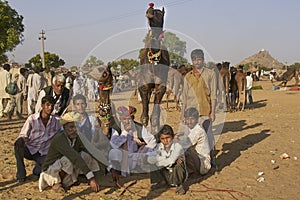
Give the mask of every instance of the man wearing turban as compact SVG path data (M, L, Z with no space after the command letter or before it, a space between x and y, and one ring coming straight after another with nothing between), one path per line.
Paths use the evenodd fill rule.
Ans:
M156 145L156 140L154 136L141 124L134 121L134 115L137 109L131 106L128 107L122 106L117 109L117 113L120 119L120 130L112 129L112 134L110 142L112 148L109 153L109 159L110 165L108 168L109 171L112 168L122 172L120 173L124 176L130 175L131 172L136 170L138 166L142 168L144 163L144 158L148 153L152 151Z
M84 174L88 180L92 191L97 192L99 191L100 187L95 178L94 173L99 171L100 169L98 164L87 151L82 142L78 136L77 130L76 123L80 121L81 115L75 112L69 112L64 114L60 120L61 125L63 126L64 130L58 133L53 139L50 146L48 153L46 157L42 168L42 172L39 179L39 190L42 191L47 187L50 186L56 191L65 190L75 183L79 174Z

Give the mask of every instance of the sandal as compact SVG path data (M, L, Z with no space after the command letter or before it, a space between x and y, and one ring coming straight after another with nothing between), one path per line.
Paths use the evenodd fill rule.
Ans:
M183 187L183 185L178 185L176 188L176 192L175 190L176 194L180 195L184 195L186 192Z

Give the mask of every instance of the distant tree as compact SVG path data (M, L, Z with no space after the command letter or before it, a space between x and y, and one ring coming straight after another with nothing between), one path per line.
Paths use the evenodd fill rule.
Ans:
M113 61L111 64L113 69L114 67L115 71L120 64L121 67L121 73L123 74L131 70L135 67L139 66L139 62L138 61L133 59L129 59L125 58L126 59L122 59L118 61Z
M176 34L169 32L165 32L164 35L165 36L164 40L164 44L168 50L169 51L170 59L171 63L182 64L188 63L187 62L187 60L184 56L186 52L186 43L185 41L181 41L180 38L177 37Z
M89 59L87 59L84 65L84 67L90 67L102 65L105 63L103 61L98 59L98 58L94 56L90 56Z
M45 66L46 70L50 70L51 67L57 68L64 65L65 63L65 61L58 57L60 56L57 55L49 52L45 52L44 54L45 58ZM27 66L34 66L40 68L42 68L42 59L40 54L38 54L36 55L30 59L29 59L28 63L29 65Z
M267 67L263 66L261 66L261 70L267 71L271 71L271 69Z
M177 37L176 34L169 32L165 32L164 35L163 43L164 45L167 49L169 51L170 61L173 64L187 64L187 60L184 56L186 52L186 43L185 41L181 41L180 38ZM141 56L142 48L139 53L139 59ZM145 43L147 36L143 39L143 42Z
M288 68L295 68L299 70L300 68L300 63L299 62L295 62L295 63L289 66Z
M0 63L4 63L8 61L8 57L4 54L3 54L1 55L0 56Z
M247 63L243 65L243 71L248 71L248 70L252 64L253 63Z
M9 6L7 1L0 1L0 54L0 61L3 62L7 61L7 56L3 54L7 53L6 52L14 50L14 48L24 40L24 37L22 33L24 32L23 17L24 16L19 15L16 10L15 10Z

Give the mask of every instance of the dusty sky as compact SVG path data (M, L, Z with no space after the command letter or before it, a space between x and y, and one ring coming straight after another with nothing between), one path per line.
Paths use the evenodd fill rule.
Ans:
M152 1L157 9L165 7L166 12L164 29L174 33L182 40L187 41L187 53L185 57L189 59L190 52L195 48L204 48L206 55L206 60L218 62L227 60L236 65L245 58L256 53L262 49L268 50L274 58L285 64L292 64L299 61L300 43L300 26L298 25L300 17L300 1L294 0L247 0L243 1L237 0L171 0ZM15 9L24 17L25 31L25 41L12 52L8 54L10 58L19 63L25 63L32 57L41 52L41 42L38 38L42 30L46 31L45 51L58 54L66 63L67 67L75 65L80 66L89 56L93 55L106 62L126 57L137 58L139 49L143 46L142 41L147 31L147 20L144 14L150 1L138 0L122 1L112 0L108 1L90 0L53 0L49 1L31 0L8 0L10 6Z

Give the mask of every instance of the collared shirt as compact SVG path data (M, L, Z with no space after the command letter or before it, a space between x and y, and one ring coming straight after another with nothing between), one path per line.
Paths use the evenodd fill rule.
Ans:
M200 158L203 158L210 157L210 152L208 140L207 136L204 129L198 124L197 124L191 129L185 126L185 133L183 138L179 140L179 142L178 143L182 145L185 150L186 150L190 147L195 145L195 149L199 155Z
M210 170L211 166L210 148L209 147L208 138L206 134L204 129L198 124L190 130L188 127L185 127L185 131L184 138L180 139L179 142L183 147L186 150L191 147L191 148L195 148L201 163L200 166L200 174L205 174ZM186 162L191 162L190 160Z
M161 143L158 144L154 151L149 154L148 159L147 159L150 164L156 164L156 166L161 167L169 167L173 165L180 156L184 159L184 150L182 146L178 143L175 143L173 142L170 147L170 151L169 149L168 153L165 149L164 145Z
M51 140L60 129L61 131L61 125L57 116L53 115L51 115L45 127L43 123L39 112L31 115L28 117L20 132L19 137L23 137L25 139L25 143L31 154L34 154L38 152L42 155L46 155L50 146Z
M203 116L208 116L211 112L211 104L212 100L216 100L217 93L216 84L216 76L214 71L205 67L203 67L200 72L201 73L200 77L196 77L192 71L186 74L184 84L182 96L183 98L183 103L186 107L186 108L190 107L194 107L198 108L199 114Z

